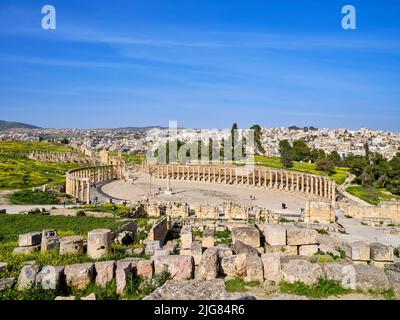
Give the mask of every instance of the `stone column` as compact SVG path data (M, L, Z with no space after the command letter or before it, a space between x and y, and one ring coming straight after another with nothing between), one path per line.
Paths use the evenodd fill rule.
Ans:
M87 252L88 256L93 259L96 259L108 254L111 253L111 247L112 235L111 230L107 229L99 229L88 232Z
M327 198L328 196L327 188L328 186L328 182L326 178L325 180L325 184L324 193L324 197Z
M335 209L336 203L336 183L334 180L332 183L332 203L333 209Z
M296 174L296 191L299 192L300 191L299 188L300 190L299 181L299 174Z

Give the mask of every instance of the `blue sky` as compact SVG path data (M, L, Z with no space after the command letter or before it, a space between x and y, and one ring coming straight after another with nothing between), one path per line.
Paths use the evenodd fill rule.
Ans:
M227 128L235 121L243 128L256 123L269 127L293 125L310 125L333 128L339 127L356 128L364 127L400 131L400 2L396 0L349 1L323 0L174 0L131 1L119 0L75 1L0 0L0 119L26 122L45 127L77 127L86 128L158 125L167 126L169 120L177 120L179 126L203 128ZM46 4L55 5L57 12L57 30L44 32L41 27L41 7ZM341 25L341 7L346 4L353 4L357 11L357 30L342 30Z

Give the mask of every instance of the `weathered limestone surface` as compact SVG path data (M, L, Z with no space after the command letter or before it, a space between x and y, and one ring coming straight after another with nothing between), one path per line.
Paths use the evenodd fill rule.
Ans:
M242 277L246 276L246 254L237 254L239 255L234 255L226 257L221 258L221 273L227 276L228 280L230 278Z
M214 229L209 228L205 228L203 232L202 245L203 248L209 248L214 247L215 243L214 233Z
M76 297L74 296L62 297L64 296L58 296L54 299L57 301L65 301L76 300Z
M181 249L190 249L193 241L193 235L192 231L190 227L183 227L181 230L180 238L181 240Z
M160 243L160 241L156 240L158 241L149 241L146 243L145 252L146 255L154 255L155 251L160 250L162 249Z
M39 266L36 264L28 264L30 265L25 265L21 270L18 280L17 287L18 290L21 291L31 288L35 283L36 277L39 271Z
M122 245L129 245L135 242L135 236L133 232L129 231L122 231L116 235L114 239L114 243Z
M112 281L114 277L116 264L115 261L103 261L99 262L95 262L96 277L95 281L97 285L104 288Z
M370 259L370 248L366 242L362 241L356 241L354 242L346 243L345 248L346 253L347 257L348 257L354 261L369 261Z
M254 247L247 245L241 241L237 240L236 240L232 248L235 253L238 254L244 253L248 255L253 255L258 256L258 252Z
M312 229L304 228L293 227L287 229L287 244L290 245L308 245L315 244L317 243L317 239L318 233L316 230Z
M10 288L14 285L15 281L15 277L8 277L6 278L0 279L0 292Z
M245 281L249 282L254 281L263 282L264 280L264 276L263 263L260 257L253 255L251 255L246 257L246 274Z
M352 289L356 289L356 270L354 266L348 262L342 261L327 263L322 263L321 266L322 267L326 277L326 279L336 281L340 283L345 288Z
M45 266L41 270L36 277L36 286L40 287L43 289L48 290L48 289L52 290L56 290L60 288L63 279L63 275L64 267L60 266Z
M14 248L13 253L13 254L17 255L22 254L28 254L40 251L41 245L40 247L40 243L39 245L27 247L18 247Z
M324 224L329 224L335 222L335 212L333 207L331 203L324 201L307 201L306 206L304 213L303 219L305 223L314 223L316 222Z
M185 280L192 279L194 274L194 260L192 256L181 255L177 256L171 255L173 256L159 256L154 258L154 262L155 274L159 274L166 270L170 273L171 279L178 280Z
M277 224L265 224L264 229L264 234L266 243L271 246L284 246L287 244L286 241L286 235L287 229L285 226Z
M192 243L190 250L188 254L192 255L194 259L195 265L197 266L200 264L202 257L203 252L202 247L202 245L198 243Z
M370 244L370 258L375 261L380 261L389 262L394 261L394 252L393 248L385 245L381 243L376 242Z
M319 248L318 245L301 245L303 246L299 246L298 250L298 254L304 256L306 256L310 257L318 253Z
M223 279L214 279L212 280L192 280L168 281L161 287L157 289L152 293L144 298L143 300L248 300L254 300L255 298L250 296L238 293L231 293L227 292L224 281Z
M66 266L64 271L66 278L66 282L69 287L75 288L79 290L83 290L93 281L94 275L94 263L83 263L81 264L75 264Z
M60 254L75 254L82 255L83 253L83 238L80 236L69 236L61 238L60 245Z
M92 293L87 296L81 298L80 300L92 301L97 300L96 295L95 293Z
M137 272L137 266L138 262L143 259L135 258L128 258L121 260L117 261L115 275L116 281L116 285L117 287L116 292L118 295L122 295L126 287L128 281L131 274L136 274Z
M291 257L284 257L282 260L282 279L288 282L293 283L297 281L301 281L305 283L310 285L316 283L318 279L323 278L324 274L322 269L320 265L316 263L312 263L304 259L300 259Z
M279 283L281 279L281 254L279 253L266 253L268 254L263 254L261 255L261 259L263 264L264 276L265 281L277 283Z
M149 230L148 239L150 241L160 241L161 244L163 244L165 240L168 230L168 222L167 217L164 217L163 219L153 225L150 231Z
M46 229L42 231L41 246L41 252L45 252L53 250L58 251L59 251L60 244L60 240L57 236L56 230L52 229Z
M356 275L356 287L367 291L371 289L374 290L388 290L390 287L389 279L383 270L379 268L373 266L367 265L355 265Z
M198 279L211 280L216 278L218 274L219 270L219 266L218 249L214 247L212 248L208 248L203 254L199 265L196 269L195 277Z
M232 242L235 243L236 241L240 241L247 245L257 248L260 247L260 233L258 229L254 227L243 227L233 228L232 231Z
M137 264L137 275L142 277L145 278L151 279L153 275L154 271L154 261L152 260L139 260Z
M111 230L107 229L99 229L88 232L87 255L93 259L98 259L107 254L111 253L111 247L112 235Z
M39 232L29 232L31 233L21 234L19 236L19 247L26 247L39 245L41 244L42 234Z
M290 245L282 246L267 246L269 245L265 246L265 253L280 253L283 255L287 256L298 255L298 246L288 246Z

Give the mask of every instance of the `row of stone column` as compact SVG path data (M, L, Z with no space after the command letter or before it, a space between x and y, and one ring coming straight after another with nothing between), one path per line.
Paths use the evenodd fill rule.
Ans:
M157 165L152 171L156 178L163 179L181 180L199 182L209 182L253 186L287 191L300 192L335 201L336 196L335 191L336 186L334 182L327 177L315 175L305 174L289 171L279 170L261 169L247 170L242 168L210 166L176 165Z
M91 198L91 188L92 184L104 182L112 180L118 178L117 170L116 170L115 166L100 166L96 167L90 167L77 169L69 171L66 176L66 193L79 200L83 202L89 203Z

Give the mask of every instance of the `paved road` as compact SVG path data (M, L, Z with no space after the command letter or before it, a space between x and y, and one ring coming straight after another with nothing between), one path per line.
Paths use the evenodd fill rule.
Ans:
M383 228L366 226L361 224L361 222L353 218L346 218L341 210L336 210L337 222L343 226L348 234L332 233L331 235L338 239L345 241L358 241L360 240L368 242L366 243L376 242L380 242L386 245L396 247L400 246L400 235L395 235L387 234L383 233Z
M1 204L0 209L6 209L6 213L9 214L17 214L23 212L29 211L35 209L40 209L44 208L47 210L51 209L52 208L62 208L65 206L61 205L2 205ZM72 207L71 205L65 207Z

